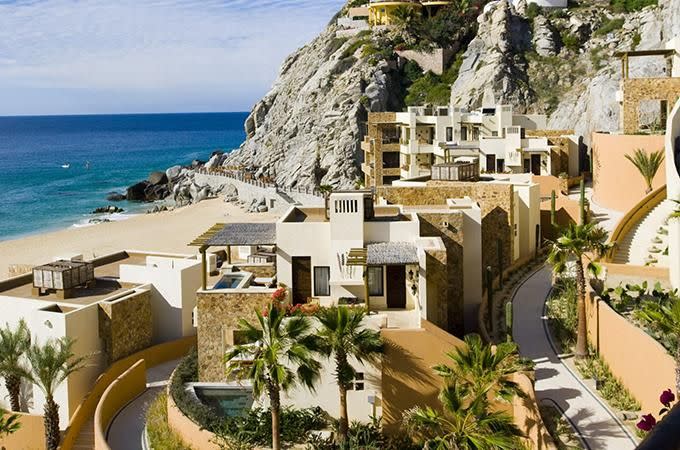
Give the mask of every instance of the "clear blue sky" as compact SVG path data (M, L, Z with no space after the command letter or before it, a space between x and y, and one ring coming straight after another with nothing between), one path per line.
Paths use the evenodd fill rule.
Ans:
M148 112L246 111L269 89L285 56L317 35L345 1L341 0L0 0L0 115Z

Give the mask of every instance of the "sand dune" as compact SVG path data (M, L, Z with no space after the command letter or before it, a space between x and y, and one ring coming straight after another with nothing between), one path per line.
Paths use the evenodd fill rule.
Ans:
M186 246L189 242L208 228L218 222L273 222L279 217L272 213L248 213L234 205L224 202L220 199L213 199L173 211L137 216L123 221L104 223L82 228L71 228L55 232L45 233L14 240L0 241L0 279L8 278L9 268L12 264L35 265L48 262L61 255L75 253L83 254L86 259L126 249L166 252L196 253L198 248Z

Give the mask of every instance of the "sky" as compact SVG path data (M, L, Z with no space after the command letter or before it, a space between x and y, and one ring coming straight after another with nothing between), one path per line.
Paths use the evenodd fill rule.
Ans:
M285 57L317 35L343 4L344 0L0 0L0 115L91 114L152 112L247 111L268 91Z

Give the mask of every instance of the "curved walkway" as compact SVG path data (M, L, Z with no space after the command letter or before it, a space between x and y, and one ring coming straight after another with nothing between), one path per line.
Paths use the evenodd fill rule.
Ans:
M562 360L553 347L548 332L544 309L545 301L551 290L551 270L547 267L543 267L527 278L516 292L513 301L513 336L518 345L522 355L535 361L536 382L535 386L536 396L540 402L553 403L559 407L580 435L586 448L595 449L627 450L636 448L635 441L624 426L616 417L613 412L590 391Z
M107 434L107 442L112 450L137 450L142 449L142 436L146 421L145 417L147 409L158 393L167 385L167 381L172 372L179 362L179 360L174 360L148 369L146 373L147 377L147 389L122 409L114 418L109 427Z

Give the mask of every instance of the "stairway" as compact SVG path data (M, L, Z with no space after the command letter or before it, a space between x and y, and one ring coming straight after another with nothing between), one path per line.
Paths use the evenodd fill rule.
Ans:
M614 256L613 263L644 266L668 267L669 263L667 254L668 242L668 231L667 224L668 216L675 210L675 203L669 200L664 200L647 214L643 219L629 231L620 244Z
M82 426L82 428L78 437L72 448L74 450L90 450L94 449L94 419L92 418Z

